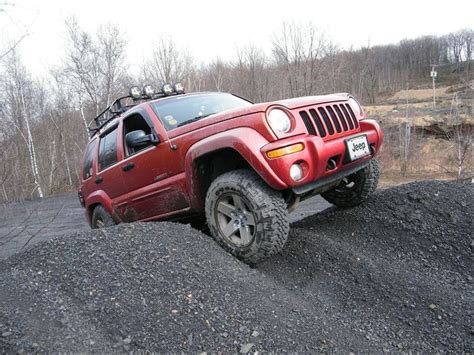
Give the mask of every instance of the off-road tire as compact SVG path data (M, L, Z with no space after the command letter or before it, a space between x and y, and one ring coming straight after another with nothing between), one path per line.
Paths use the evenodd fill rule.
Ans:
M375 190L377 186L379 178L379 163L374 157L366 167L347 177L349 182L353 183L352 187L345 186L345 182L341 182L341 184L333 189L325 192L320 195L330 203L338 207L345 208L353 207L358 205L365 201Z
M289 220L285 201L279 192L271 188L253 171L244 169L229 172L219 176L212 182L207 192L205 208L207 221L212 236L225 250L244 262L253 265L279 252L284 246L287 240L289 231ZM241 198L249 212L253 214L253 232L248 245L237 245L224 236L221 226L218 205L223 198L236 195Z
M94 208L91 221L91 227L94 229L102 228L116 225L115 221L113 219L107 211L100 205L98 205Z

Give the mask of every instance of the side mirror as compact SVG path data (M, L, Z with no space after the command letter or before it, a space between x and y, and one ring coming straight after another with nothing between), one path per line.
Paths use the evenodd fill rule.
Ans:
M143 148L147 146L152 145L159 143L159 140L152 134L148 134L148 135L142 130L136 130L126 134L125 139L127 146L131 148Z

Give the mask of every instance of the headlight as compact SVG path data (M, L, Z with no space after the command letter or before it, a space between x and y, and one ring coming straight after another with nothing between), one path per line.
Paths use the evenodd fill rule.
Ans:
M360 116L363 116L364 114L362 107L355 99L351 97L350 99L349 97L349 101L351 108L352 106L355 111L357 109L359 113Z
M274 109L269 112L269 113L267 117L267 120L270 126L274 131L278 131L280 133L288 133L291 128L291 121L289 117L283 110L279 109Z

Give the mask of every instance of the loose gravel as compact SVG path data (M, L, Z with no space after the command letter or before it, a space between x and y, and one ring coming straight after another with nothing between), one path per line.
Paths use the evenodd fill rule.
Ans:
M0 263L0 353L53 351L118 352L139 350L200 352L311 351L472 351L472 203L474 195L472 185L443 182L421 182L379 191L365 205L345 210L332 208L293 224L290 239L282 253L253 269L233 258L216 245L211 238L184 225L169 223L144 223L126 224L102 230L85 231L41 243Z

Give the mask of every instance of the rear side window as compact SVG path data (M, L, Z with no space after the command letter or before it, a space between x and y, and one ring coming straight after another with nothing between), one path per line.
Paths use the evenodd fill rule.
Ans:
M85 156L83 170L83 179L85 180L91 177L93 173L93 159L96 145L96 141L93 141L88 145Z
M109 133L101 138L99 148L99 157L98 159L99 171L103 170L117 162L117 129L115 129Z

